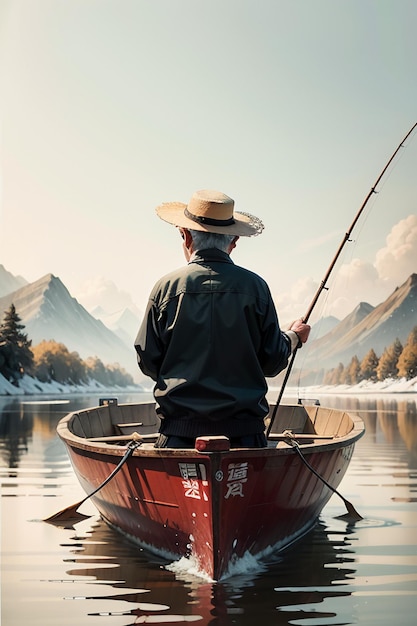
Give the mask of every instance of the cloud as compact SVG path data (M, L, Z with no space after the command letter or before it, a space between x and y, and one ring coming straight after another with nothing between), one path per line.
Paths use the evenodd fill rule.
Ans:
M276 297L273 295L275 303L277 307L281 328L287 328L292 321L305 315L312 299L314 294L317 290L318 284L310 277L306 277L300 279L292 285L289 291L281 293Z
M127 291L120 290L112 281L100 276L85 281L76 295L77 300L89 311L93 311L97 307L101 307L107 314L111 314L129 307L134 310L136 307L131 296Z
M359 302L367 302L375 306L377 304L388 296L387 286L381 281L376 268L373 263L356 258L353 258L349 264L343 264L335 276L333 281L329 281L328 306L328 310L327 315L332 315L342 320L347 315L354 309Z
M391 283L392 285L402 281L412 273L417 271L417 215L411 215L396 224L387 237L386 242L386 246L377 252L375 262L375 266L381 279Z
M355 258L344 264L331 275L327 284L328 290L323 290L312 315L311 321L323 316L332 315L342 320L361 302L367 302L374 306L385 300L395 288L401 285L413 273L417 272L417 215L410 215L393 226L386 239L386 245L376 252L373 262ZM289 292L280 294L276 299L281 320L289 321L300 315L300 311L307 311L319 285L311 279L305 278L294 284Z
M335 278L329 307L330 314L334 315L340 319L349 314L358 303L364 301L375 306L386 299L394 289L402 284L413 273L417 272L417 215L410 215L393 226L386 239L386 245L376 252L373 263L356 258L352 259L350 263L342 265Z

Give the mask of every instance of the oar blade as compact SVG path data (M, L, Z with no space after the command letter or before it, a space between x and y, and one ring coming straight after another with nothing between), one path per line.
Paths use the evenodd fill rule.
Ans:
M65 526L67 524L76 523L90 516L79 513L76 511L82 504L94 495L110 482L116 474L117 474L133 453L141 444L141 440L137 441L130 441L130 442L124 455L118 464L108 477L88 495L82 500L71 506L64 509L44 520L46 522L61 526Z
M352 503L345 499L343 499L346 507L347 511L344 515L338 516L337 515L337 519L341 519L348 522L349 523L354 523L363 519L363 518L356 510L352 504Z
M84 500L62 510L43 520L44 521L58 526L69 527L76 523L81 521L91 516L82 514L77 511L78 507L84 502Z

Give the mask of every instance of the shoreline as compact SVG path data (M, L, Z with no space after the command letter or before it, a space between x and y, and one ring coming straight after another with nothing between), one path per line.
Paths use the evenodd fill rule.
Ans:
M29 376L23 376L18 388L0 375L0 397L35 395L85 394L92 393L139 393L148 392L152 393L152 389L146 388L139 384L125 387L108 387L94 380L84 384L72 385L55 382L43 383ZM337 395L341 396L360 395L417 394L417 376L410 380L402 379L390 379L373 383L368 381L363 381L356 385L318 385L294 387L287 387L283 396L308 397L316 395ZM280 392L281 386L270 386L267 395Z
M290 396L309 398L315 395L325 396L327 395L332 396L336 395L340 396L365 395L406 395L417 394L417 377L409 380L403 379L393 380L395 379L388 379L384 381L375 382L363 381L355 385L318 385L294 387L287 387L284 393L284 398ZM274 387L270 386L267 394L280 391L280 386Z
M123 387L117 386L106 386L92 379L88 382L83 384L67 384L55 382L44 383L38 380L26 375L19 381L19 388L8 381L0 374L0 398L20 396L39 395L84 394L99 393L99 394L118 393L140 393L146 391L140 384Z

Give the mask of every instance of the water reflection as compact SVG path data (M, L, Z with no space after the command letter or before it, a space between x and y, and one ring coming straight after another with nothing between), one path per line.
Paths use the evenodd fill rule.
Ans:
M43 437L52 439L56 437L56 427L59 420L68 412L98 404L98 398L78 397L69 400L54 400L21 401L21 399L0 400L0 454L3 465L12 469L18 467L22 458L28 451L29 444L35 432ZM381 397L327 396L321 403L326 406L343 409L360 415L365 423L368 436L373 435L377 440L382 438L389 444L396 444L400 440L404 442L409 454L408 461L410 468L417 468L417 401L415 397L403 399ZM130 397L122 401L131 401Z
M70 412L90 406L96 406L99 400L97 397L77 396L70 399L63 397L39 398L35 399L25 398L0 398L0 466L12 469L18 469L26 459L26 454L38 463L43 461L52 468L58 460L68 459L64 445L57 439L56 428L60 419ZM125 401L131 401L129 395ZM44 455L43 460L40 455Z
M410 455L409 464L410 468L415 469L417 468L417 404L410 402L406 403L404 402L398 404L397 415L399 432L405 444Z
M403 441L409 454L407 461L410 468L416 468L417 458L417 400L414 395L401 399L389 397L368 397L364 398L359 396L329 396L321 401L323 405L346 410L359 415L364 421L368 438L372 435L376 442L384 442L393 445Z
M33 416L28 415L20 401L16 400L12 400L5 403L0 412L0 454L3 466L13 469L19 466L22 454L28 453L28 440L31 438L33 429ZM12 472L8 474L12 476Z
M355 573L354 560L348 537L353 531L341 524L340 529L330 532L324 523L320 523L310 535L279 558L263 563L256 571L215 584L205 582L189 573L174 574L166 569L163 562L121 540L120 536L98 520L87 536L75 535L67 546L74 552L73 563L77 565L66 572L71 577L82 576L111 587L111 593L87 597L97 602L97 610L93 614L122 615L131 616L125 624L152 622L190 621L191 616L205 624L224 625L235 623L234 618L239 615L239 624L252 625L258 620L265 618L270 623L271 614L275 615L274 624L296 623L297 619L329 617L328 613L322 613L317 607L324 599L349 596L348 579ZM114 606L116 600L118 604L117 609L106 609L106 605ZM127 603L123 612L119 602ZM307 612L306 605L311 607Z
M414 626L417 595L417 471L417 406L415 396L395 397L328 397L320 403L358 413L366 423L366 434L357 444L348 472L341 485L341 491L365 518L352 528L335 518L345 510L336 496L325 508L319 525L304 539L287 552L238 577L216 584L210 584L194 576L191 571L168 570L165 563L133 546L99 519L92 504L92 518L83 521L72 530L55 528L38 520L80 499L82 492L75 477L63 444L56 436L56 426L60 418L70 411L97 404L98 398L78 397L60 405L64 398L53 398L45 405L45 399L0 399L0 472L2 488L2 619L7 626L20 626L25 623L42 626L54 616L61 626L127 626L143 623L194 622L212 626L251 625L258 622L269 626L347 624L390 626L397 620L402 626ZM122 401L142 400L136 396Z

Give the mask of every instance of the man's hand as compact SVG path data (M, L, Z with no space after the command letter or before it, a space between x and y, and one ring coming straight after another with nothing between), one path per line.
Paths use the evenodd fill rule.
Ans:
M311 329L310 325L306 324L300 319L296 320L291 324L289 329L297 334L301 342L304 343L307 341Z

